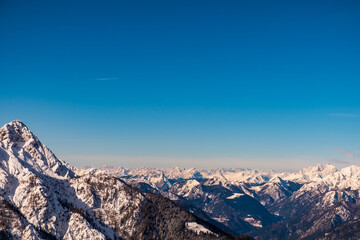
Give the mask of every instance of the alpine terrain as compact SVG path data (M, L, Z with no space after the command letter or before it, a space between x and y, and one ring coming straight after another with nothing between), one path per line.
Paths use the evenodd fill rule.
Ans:
M252 170L244 169L227 169L205 170L172 168L164 169L142 168L134 169L103 167L99 169L85 169L81 171L97 174L107 173L122 178L126 182L148 192L152 192L170 199L192 212L199 217L206 219L219 227L234 234L247 234L258 239L359 239L360 233L360 201L359 197L360 181L360 166L350 166L339 170L334 166L329 164L324 166L319 164L294 173Z
M176 203L160 195L141 190L128 184L120 178L105 172L83 173L60 160L20 121L14 121L7 124L0 129L0 239L162 239L251 239L247 237L242 237L233 235L207 221L206 215L203 219L182 208Z
M259 239L359 239L360 233L360 166L351 166L339 169L332 165L317 165L308 167L296 172L282 172L242 169L224 169L206 170L171 168L164 169L144 168L133 169L120 167L82 168L72 167L59 159L20 121L13 121L0 129L0 239L252 239L244 235Z

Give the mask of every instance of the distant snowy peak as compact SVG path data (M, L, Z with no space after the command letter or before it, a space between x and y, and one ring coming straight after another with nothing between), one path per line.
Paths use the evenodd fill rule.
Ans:
M340 170L341 174L342 174L347 177L357 176L357 178L360 174L360 166L351 165L351 166L346 167Z
M305 174L316 173L332 173L337 171L337 169L334 165L328 164L324 165L318 164L316 165L305 168L304 168L300 171Z
M291 181L303 184L307 183L320 181L327 176L332 175L338 171L336 167L330 164L323 165L319 164L315 164L317 165L307 167L302 169L298 172L288 173L282 173L280 174L281 178L287 181Z
M286 182L281 178L278 176L276 177L275 177L269 180L269 182L277 183L287 186L287 182Z
M202 178L202 174L196 169L195 168L183 169L182 169L178 167L174 168L168 168L164 170L165 175L170 179L189 179L198 178Z
M323 165L319 164L315 165L304 168L297 172L277 172L270 170L233 169L198 170L194 168L185 169L176 167L174 168L158 169L145 167L132 169L128 168L114 167L116 168L102 168L94 171L106 172L120 177L129 176L145 179L153 184L160 179L164 180L164 182L171 181L176 181L196 179L207 179L211 185L218 184L222 185L231 184L239 185L247 184L254 187L255 192L263 188L259 186L277 185L288 188L291 181L292 183L302 184L314 182L322 182L332 176L343 176L339 179L346 179L352 176L356 176L360 171L360 167L354 166L346 167L340 170L330 164Z

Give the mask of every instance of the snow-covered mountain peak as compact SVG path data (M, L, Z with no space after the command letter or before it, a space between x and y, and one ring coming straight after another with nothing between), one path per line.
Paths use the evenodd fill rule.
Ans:
M30 131L24 123L19 120L15 120L11 122L4 125L0 130L0 141L5 142L11 142L15 143L24 142L22 143L29 142L39 142L38 138Z
M19 120L15 120L4 125L0 130L0 157L2 169L4 171L14 175L23 174L29 172L32 174L36 172L58 177L60 176L65 177L71 177L75 175L64 162L60 160L44 145L42 145L38 138L28 129L24 123Z
M328 164L324 165L320 164L315 164L317 165L307 167L302 169L299 173L300 174L313 178L323 177L329 174L333 174L333 173L338 171L336 167L334 165Z
M275 177L269 180L269 182L274 183L278 183L284 185L288 185L286 181L285 181L281 178L278 176Z
M337 171L337 169L334 165L330 164L326 164L325 166L324 164L322 171L325 172L332 173Z
M317 164L313 166L306 167L301 170L302 173L307 173L312 172L310 173L317 172L321 172L323 168L323 165L322 165L318 163L319 164Z
M348 177L357 176L359 176L360 174L360 166L358 166L352 165L341 169L340 172L344 175Z

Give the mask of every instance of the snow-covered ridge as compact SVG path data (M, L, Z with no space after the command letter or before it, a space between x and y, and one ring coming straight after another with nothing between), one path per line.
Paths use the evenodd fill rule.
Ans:
M212 198L211 194L206 195L202 190L202 186L209 186L220 185L232 191L235 186L242 191L233 193L245 194L256 199L265 206L273 203L278 200L286 198L296 192L297 195L303 192L314 191L320 188L324 191L339 191L347 189L356 190L360 190L360 166L354 166L345 167L339 170L334 166L330 164L322 165L317 163L316 165L307 167L297 172L275 172L271 170L229 169L201 170L193 168L189 169L175 168L160 169L150 168L137 168L109 167L91 170L93 173L108 174L124 178L131 184L143 183L158 191L163 195L171 199L176 200L180 197L191 198L191 199L198 198L201 194L205 194L207 198ZM173 183L184 182L179 189L178 184L172 188ZM170 189L176 188L177 194ZM78 172L83 172L88 170L78 170ZM221 218L219 215L213 218ZM202 180L202 184L198 183ZM225 196L228 198L232 196Z
M334 166L330 164L322 165L318 164L304 168L297 172L275 172L271 170L228 169L202 170L192 169L173 168L159 169L146 167L138 168L109 167L90 170L95 173L106 173L122 177L135 176L133 177L140 178L154 186L157 186L159 182L161 187L165 184L169 187L173 181L189 180L196 179L208 179L223 185L228 183L235 184L241 184L246 183L250 185L252 190L256 192L261 190L266 184L271 185L280 185L285 188L289 188L288 181L301 184L318 183L324 183L335 186L338 188L345 188L350 187L353 189L359 189L360 185L357 181L360 174L360 166L353 166L345 167L339 170ZM89 171L85 169L77 169L78 173Z
M82 171L68 165L59 159L20 121L16 120L7 124L0 129L0 239L29 239L33 240L44 239L61 239L68 240L97 239L101 240L110 239L151 239L161 233L157 239L194 239L197 235L196 231L189 231L185 226L187 221L198 230L204 230L196 226L198 218L178 206L169 200L159 196L149 194L129 185L119 178L107 173L93 169ZM137 177L149 182L155 188L167 190L171 184L162 172L140 169ZM227 239L232 239L230 235L222 231L206 221L202 221L213 230L214 234L197 239L215 239L217 235Z
M279 218L283 217L282 212L274 211L272 216L266 209L282 204L304 198L312 205L312 199L317 199L317 208L325 210L343 201L353 203L358 201L360 186L360 167L356 166L345 167L339 170L331 164L322 165L317 163L316 165L304 168L297 172L277 172L269 170L233 169L218 169L210 170L174 168L161 169L149 168L137 168L109 167L91 170L96 174L107 174L120 177L129 183L142 188L146 186L151 187L143 189L156 192L175 201L184 201L199 208L207 214L210 218L223 224L236 232L242 228L251 231L275 223ZM343 218L343 221L354 218L353 214L338 214L344 212L348 213L350 211L339 209L333 211ZM243 208L238 210L238 204L245 204ZM293 211L303 211L294 207ZM235 224L238 220L243 222ZM261 209L260 205L266 208Z

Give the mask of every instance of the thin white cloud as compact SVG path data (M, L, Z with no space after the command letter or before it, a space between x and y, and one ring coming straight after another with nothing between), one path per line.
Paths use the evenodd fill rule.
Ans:
M330 116L337 117L352 118L359 118L360 116L360 114L344 113L333 113L331 114L330 115Z
M354 158L355 156L355 155L352 151L343 149L335 149L332 151L336 152L340 152L344 153L345 156L350 158Z
M94 80L101 81L106 81L113 80L117 80L120 78L113 78L115 77L107 78L103 77L105 78L98 78Z
M355 157L355 154L353 153L346 153L345 156L350 157Z

